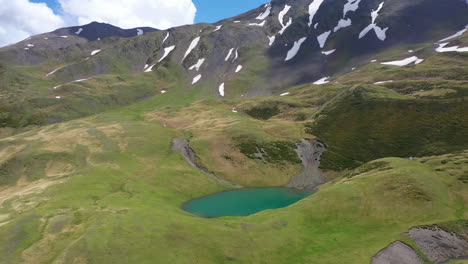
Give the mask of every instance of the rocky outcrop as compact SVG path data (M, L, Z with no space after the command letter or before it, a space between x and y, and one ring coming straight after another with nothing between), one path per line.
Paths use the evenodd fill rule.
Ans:
M429 227L414 227L409 232L410 237L414 239L421 251L432 261L439 263L443 263L448 260L464 257L468 257L468 242L454 233L450 233L437 226L433 226Z
M325 145L317 140L313 140L303 139L299 144L298 142L296 151L302 161L304 168L300 174L296 176L291 179L287 186L291 188L304 189L315 189L319 186L327 182L327 178L323 175L319 168L320 163L320 159L322 155L326 150Z
M466 235L462 237L454 233L443 230L439 225L435 225L431 226L421 226L411 228L407 234L414 240L422 254L433 263L438 264L446 263L447 261L459 259L468 259L468 242ZM415 250L406 244L399 241L395 241L387 247L382 250L372 258L371 264L421 264L425 263L418 255Z
M419 257L417 253L409 246L399 241L395 241L387 247L382 250L376 255L372 259L372 264L424 264L423 260Z
M215 175L202 166L199 165L198 159L194 151L190 148L189 143L187 140L179 138L173 138L172 143L172 148L170 148L174 151L180 151L182 155L189 164L194 168L200 171L211 178L223 183L231 186L235 188L241 188L242 186L230 182L220 178Z

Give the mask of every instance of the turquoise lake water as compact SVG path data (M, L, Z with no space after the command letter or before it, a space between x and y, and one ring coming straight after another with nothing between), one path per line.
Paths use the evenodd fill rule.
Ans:
M303 199L312 194L312 192L298 190L287 188L244 188L235 190L218 193L192 200L183 205L182 208L189 212L202 217L240 216L246 216L268 209L274 209L286 207Z

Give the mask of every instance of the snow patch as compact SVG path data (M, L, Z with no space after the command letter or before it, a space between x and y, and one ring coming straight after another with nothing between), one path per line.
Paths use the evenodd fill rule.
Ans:
M60 67L52 71L47 74L46 73L46 77L47 77L53 74L62 68L64 67Z
M238 112L234 106L234 109L233 107L231 111L234 113L238 113Z
M386 38L386 32L389 28L382 29L382 28L376 25L375 21L377 18L381 9L383 8L384 2L381 2L377 10L372 10L371 15L372 19L372 23L362 30L359 35L359 39L363 38L369 32L373 29L377 36L381 41L384 41Z
M225 59L225 61L228 61L232 54L234 50L234 48L231 48L228 53Z
M292 25L292 18L290 17L287 23L279 32L279 34L280 34L282 35L288 27Z
M290 60L296 56L299 51L301 46L305 41L308 38L304 37L296 41L295 40L293 47L289 50L285 59L285 61L286 61Z
M351 11L354 12L359 8L359 3L360 5L361 0L348 0L348 2L344 5L343 14L343 18L345 18L347 13Z
M269 47L270 45L271 47L274 42L276 38L275 36L274 36L271 37L267 36L269 40Z
M198 75L197 76L193 78L192 85L197 83L202 77L202 75L200 74Z
M164 89L163 90L162 89L160 93L163 94L167 93L168 90ZM166 125L163 126L166 127Z
M435 51L440 53L449 52L468 52L468 47L459 48L459 46L445 47L450 43L448 42L444 43L440 43L438 48L434 49L437 50Z
M234 53L234 58L232 62L235 62L238 58L239 56L238 49L237 47Z
M156 64L154 64L152 65L145 70L143 71L146 72L151 72L153 68Z
M68 38L68 36L59 36L62 38Z
M336 32L342 28L344 28L348 27L352 25L352 23L351 19L347 18L349 19L341 19L339 20L337 25L334 29L334 32Z
M385 65L402 66L406 66L412 63L417 64L423 62L423 59L419 59L418 57L414 56L407 58L402 60L386 62L382 62L381 64Z
M205 58L202 58L198 60L197 63L190 67L189 70L191 70L196 69L194 70L199 71L200 67L201 67L205 60Z
M102 51L100 50L95 50L91 52L91 56L93 56L99 53L100 52Z
M374 59L374 60L369 61L372 62L370 63L376 62L378 61Z
M241 71L243 67L242 65L238 65L235 71L237 73Z
M220 26L216 26L216 28L211 32L215 32L219 30L224 26L222 25L218 25Z
M265 25L266 21L261 22L263 23L249 23L249 26L256 26L263 27Z
M263 20L269 16L271 12L271 3L269 3L268 5L267 3L266 9L265 11L260 14L260 15L255 18L258 20Z
M43 39L48 40L48 38L46 37Z
M291 93L288 92L280 94L280 96L285 96L290 94Z
M286 4L282 11L281 10L278 16L278 19L282 27L282 29L278 32L282 35L287 28L292 24L292 20L291 16L286 24L284 24L284 17L289 11L291 7L292 6L290 6Z
M468 29L468 25L467 24L463 30L459 31L453 35L452 35L448 37L438 41L439 42L444 42L451 39L458 37L465 33Z
M387 80L389 81L383 81L375 82L374 84L378 85L379 84L391 83L395 81L391 80Z
M61 99L61 96L55 96L56 99Z
M168 47L164 49L164 53L161 59L157 61L159 62L158 63L165 59L176 47L175 45Z
M234 23L240 23L242 21L237 20L235 21L232 22Z
M170 33L168 32L163 40L162 44L162 46L165 42L169 37Z
M79 35L83 30L83 28L79 28L78 31L75 32L75 34Z
M32 44L27 44L27 47L34 47L34 45Z
M336 49L332 49L334 50L324 51L322 51L322 55L323 54L327 56L330 55L336 51Z
M137 36L140 36L144 34L144 31L141 29L137 29Z
M319 24L320 23L316 23L314 26L314 29L317 29Z
M326 41L331 33L331 31L326 31L328 32L325 32L317 37L317 39L321 48L323 48L325 45Z
M225 93L225 89L224 84L223 82L218 88L218 89L220 96L224 97Z
M324 0L313 0L313 1L309 6L309 21L308 26L310 27L312 25L314 17L315 16L317 12Z
M186 52L181 62L183 62L185 59L192 51L198 44L200 39L200 37L195 37L197 38L193 39Z
M327 80L331 77L325 77L323 78L322 78L313 83L313 84L317 85L321 85L324 84L329 83L329 80Z
M411 50L408 50L409 53L413 53L415 51Z
M72 83L75 82L82 82L87 80L89 79L80 79L72 81Z

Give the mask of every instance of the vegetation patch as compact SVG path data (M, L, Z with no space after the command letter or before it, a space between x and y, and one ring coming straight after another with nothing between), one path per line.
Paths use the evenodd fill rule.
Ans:
M393 169L391 168L393 167L389 167L390 163L385 161L377 161L375 162L367 163L359 167L346 175L344 176L348 178L349 178L371 171L375 170L378 171L385 171Z
M237 146L241 152L246 156L251 159L256 159L261 160L265 162L272 163L280 163L284 162L295 163L297 164L301 162L296 151L295 151L297 147L295 143L288 141L259 142L249 138L236 138L235 141L240 142Z
M257 106L247 110L245 112L249 115L254 118L263 120L267 120L279 114L281 110L276 106L278 105L274 105L270 106Z
M79 162L72 154L60 152L31 153L30 153L26 151L13 157L0 165L0 185L15 185L22 175L27 176L28 180L34 181L47 176L46 169L50 161L61 161L67 164L73 164L73 166L78 165Z
M360 162L366 162L380 158L393 156L400 157L438 155L468 148L468 143L465 139L468 135L468 117L465 110L468 106L467 102L456 99L448 100L402 99L370 96L365 88L352 91L335 103L326 107L316 119L314 123L306 126L306 132L323 140L329 147L329 152L323 156L322 162L326 166L336 161L339 156L347 159L338 159L339 164L334 167L339 170L343 167L352 168L359 163L344 162L348 159Z
M263 120L267 120L284 112L291 108L295 108L299 107L299 104L280 101L264 101L259 103L252 106L244 106L244 112L253 118Z

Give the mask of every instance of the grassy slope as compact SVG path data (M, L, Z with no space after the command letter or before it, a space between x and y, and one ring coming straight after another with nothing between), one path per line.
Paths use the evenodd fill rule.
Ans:
M192 263L194 259L202 263L306 263L320 258L322 263L336 263L344 260L348 263L366 263L372 255L413 225L454 220L466 217L466 185L448 172L459 168L457 164L467 158L467 153L455 154L412 161L393 158L385 159L380 167L348 178L341 178L324 186L319 192L301 202L281 210L267 211L245 218L200 219L180 210L179 206L188 199L227 188L191 169L180 155L169 151L169 143L174 132L155 123L133 118L125 113L115 113L72 122L17 137L17 141L35 140L40 135L50 149L73 149L73 145L87 147L86 158L88 164L77 169L63 184L54 186L39 194L10 199L0 213L10 215L11 222L0 228L1 263L16 263L20 255L28 263L71 263L79 260L83 263L152 263L157 259L179 263ZM79 143L69 139L80 131L91 127L103 133L94 132L90 138L82 137Z
M352 88L339 95L322 107L321 111L314 116L314 122L309 125L309 132L328 143L331 150L324 156L322 167L326 169L339 170L360 165L360 163L387 156L396 156L400 157L434 155L467 148L466 141L468 134L466 111L467 104L465 100L468 92L468 66L465 53L449 53L431 54L433 47L416 48L414 54L402 55L400 50L392 50L375 56L380 61L388 61L400 59L413 55L423 56L427 59L419 65L403 67L389 66L378 63L371 63L336 79L340 84ZM374 86L375 82L393 80L392 82Z

